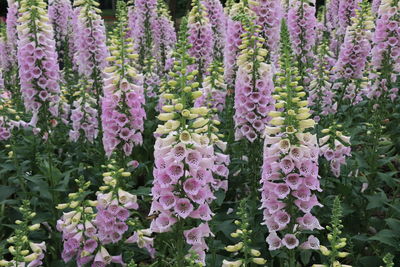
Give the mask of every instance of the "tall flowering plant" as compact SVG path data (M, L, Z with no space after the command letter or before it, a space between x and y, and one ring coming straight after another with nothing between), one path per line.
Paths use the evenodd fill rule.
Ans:
M362 8L356 11L357 15L353 20L353 24L347 28L344 42L341 47L339 57L334 67L334 78L336 82L333 88L339 90L339 95L337 100L339 107L343 100L348 99L351 103L356 104L362 100L361 93L361 88L366 87L364 79L364 73L367 63L368 56L371 50L371 39L372 35L371 30L374 26L368 1L361 4Z
M235 136L237 140L244 139L253 142L260 138L269 119L267 116L268 112L272 110L274 101L271 95L273 88L273 83L272 79L273 73L271 65L264 63L268 51L262 47L265 40L260 35L260 26L254 24L253 22L249 21L242 36L243 43L240 47L241 51L237 61L238 67L235 85L235 113L234 117L235 125Z
M227 12L226 33L226 43L224 51L224 77L227 84L230 88L233 88L235 83L236 77L237 68L236 59L240 52L239 46L242 44L242 40L241 35L244 31L241 21L243 16L247 16L247 6L242 2L233 5Z
M191 45L189 49L189 55L195 58L195 63L193 67L194 69L198 70L199 73L197 78L197 82L201 82L203 78L210 63L212 62L213 54L214 43L212 26L207 14L207 10L204 5L200 0L192 0L192 8L189 14L188 19L188 40Z
M254 5L249 5L256 15L256 24L261 26L261 35L265 40L263 47L269 51L266 60L270 63L277 63L278 56L279 50L279 45L281 22L284 14L283 10L282 1L278 0L263 1L257 0L259 1L254 1ZM311 28L307 28L308 30L312 30Z
M306 94L302 86L297 85L300 79L299 70L294 66L286 28L283 26L282 33L281 72L276 75L277 86L275 89L276 93L273 97L278 100L275 106L277 110L269 112L269 116L273 117L265 131L264 159L261 182L261 199L264 218L264 223L270 232L266 240L269 246L269 250L275 250L284 248L288 249L289 259L288 266L296 266L294 249L298 247L305 249L319 249L319 242L316 237L305 232L322 229L317 218L310 213L314 206L322 206L318 201L314 191L321 191L318 173L318 167L319 149L316 135L309 133L316 123L310 118L311 114L306 100L302 100Z
M32 114L32 125L36 131L42 131L45 138L48 133L51 125L54 126L58 117L58 105L60 98L60 89L59 82L60 76L54 39L53 38L53 30L47 14L45 2L41 0L25 0L20 2L19 15L17 28L18 34L18 56L19 74L22 94L26 111Z
M372 67L378 73L369 75L374 81L371 90L367 96L371 98L387 97L393 101L393 100L397 98L399 89L397 85L399 73L400 73L400 37L399 26L400 12L399 1L392 0L390 1L382 1L381 5L377 7L377 14L376 29L372 38L373 46L371 53L372 55Z
M133 147L142 144L142 133L144 129L144 122L146 115L144 108L145 101L143 85L143 76L138 72L134 66L137 59L138 55L134 53L132 38L128 37L128 25L125 16L119 16L117 27L111 39L109 49L112 55L108 59L110 66L105 70L108 74L104 81L104 97L102 101L102 120L104 133L103 136L103 144L107 156L110 157L113 151L117 151L118 157L123 160L126 156L131 156Z
M87 132L89 128L90 134L86 134L87 140L92 143L102 131L97 131L98 128L101 128L101 98L103 94L103 71L107 64L106 58L109 54L106 44L106 39L104 22L100 15L100 10L96 7L100 4L93 0L75 0L74 6L78 16L76 22L74 29L74 38L76 50L75 55L78 73L83 81L83 85L77 96L78 100L74 102L71 111L71 118L74 135L71 139L76 141L77 133L80 129ZM84 118L86 114L90 117L87 124L79 123L77 127L73 126L76 121L80 121ZM95 122L94 118L98 119Z
M210 22L212 27L214 44L213 58L217 60L222 60L223 56L223 52L225 47L226 35L226 18L222 4L219 0L202 0L202 4L203 4L205 8Z
M171 67L173 59L172 58L172 54L176 44L177 38L174 26L168 8L163 0L159 0L157 7L157 15L155 23L158 26L153 28L156 42L154 48L155 51L158 51L156 59L160 61L161 65L159 68L160 75L162 73L166 73Z
M75 259L79 267L90 263L94 266L106 266L113 263L125 265L121 247L125 243L138 243L139 247L144 247L153 255L151 232L148 230L135 229L136 221L133 217L133 211L138 209L137 197L131 194L123 189L124 180L132 174L121 169L117 169L113 164L108 164L109 171L103 174L103 184L96 194L98 199L94 201L85 198L89 193L90 182L85 182L83 178L75 179L79 187L79 192L69 194L69 203L58 204L57 208L63 210L67 210L57 222L57 230L62 233L63 245L62 259L65 263ZM113 244L118 244L120 249L117 251L121 254L115 256L109 255L113 249Z
M307 85L310 81L310 77L308 76L308 72L314 58L314 48L316 40L316 30L317 24L315 4L315 0L298 0L292 2L288 11L288 16L287 21L294 54L298 63L298 67L300 74L301 80L299 81L301 85Z
M214 191L221 188L226 190L229 158L222 153L226 145L221 139L216 126L219 122L210 118L211 110L206 107L194 107L194 101L203 94L198 90L199 83L194 81L198 71L190 71L189 68L195 60L187 54L188 45L185 39L182 39L175 54L176 63L174 67L175 72L162 93L165 103L163 111L157 118L164 123L159 125L156 131L157 139L155 145L155 155L154 179L152 191L153 201L151 207L150 215L155 216L150 227L153 231L162 233L175 230L177 239L176 266L185 266L185 251L183 238L197 256L197 260L204 264L207 247L205 239L212 234L208 224L214 214L211 210L210 205L215 198ZM197 226L193 227L195 221Z
M48 10L49 18L53 26L54 32L54 36L56 43L56 49L59 55L59 59L61 67L70 68L71 66L73 57L74 49L72 34L72 20L73 12L72 8L71 1L67 0L49 0L49 6Z

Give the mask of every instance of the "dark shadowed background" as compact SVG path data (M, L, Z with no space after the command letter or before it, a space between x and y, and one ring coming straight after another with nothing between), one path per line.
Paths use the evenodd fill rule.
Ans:
M190 4L191 0L166 0L166 1L170 7L172 16L176 19L177 18L184 16L188 9L190 8ZM111 16L113 15L113 11L112 11L115 7L116 0L100 0L99 2L101 3L101 7L104 11L105 16ZM0 0L0 17L4 17L6 13L7 7L7 0ZM317 0L317 6L323 5L322 4L326 1L324 0ZM226 2L226 0L221 0L222 4Z

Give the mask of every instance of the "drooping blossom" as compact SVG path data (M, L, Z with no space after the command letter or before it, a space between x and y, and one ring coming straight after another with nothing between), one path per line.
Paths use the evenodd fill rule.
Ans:
M321 130L325 136L319 139L320 151L320 156L325 158L329 163L331 171L335 177L339 177L341 172L341 166L346 164L346 158L351 156L350 137L344 135L339 129L338 125L334 124L327 129Z
M212 27L214 44L213 58L218 60L222 60L225 46L226 36L226 18L222 4L219 0L202 0L201 2L204 6L206 10L207 15Z
M309 1L301 1L297 0L291 2L288 12L288 18L287 22L291 40L293 52L296 57L301 78L300 83L301 85L305 85L309 83L310 79L308 76L309 68L311 67L311 63L314 57L314 53L313 53L316 40L316 30L317 24L315 4L315 0Z
M157 137L155 145L155 165L153 173L154 177L152 192L153 201L151 206L150 215L156 216L151 223L150 229L155 232L169 232L176 223L181 224L186 231L177 233L178 238L184 238L198 256L198 260L204 263L205 257L205 252L208 248L203 239L212 234L207 224L214 214L211 210L210 205L213 199L215 199L214 192L219 189L227 190L227 182L229 157L223 154L226 144L219 139L218 135L209 130L216 129L215 120L209 119L213 115L209 107L194 107L194 101L203 94L198 90L199 83L187 77L193 77L198 73L185 68L185 72L177 71L173 77L163 89L164 105L158 119L162 122L158 127L155 133ZM188 45L186 39L181 39L178 45L180 53L174 53L175 60L182 66L187 66L192 60L187 53ZM197 227L188 229L185 222L190 218L202 223Z
M271 65L265 63L264 61L267 54L267 50L261 47L264 40L260 35L260 25L244 27L248 35L242 40L249 43L243 47L237 60L238 68L235 85L235 102L234 106L235 110L234 120L235 124L235 140L246 139L252 143L256 140L260 138L269 119L267 115L273 108L274 101L271 95L274 88L272 77L273 73Z
M59 82L60 76L56 50L52 27L49 21L46 10L46 4L41 0L34 0L34 2L30 1L20 1L20 13L18 31L18 56L19 74L22 94L26 111L31 114L35 121L32 126L40 128L43 132L44 136L48 133L50 126L53 125L58 116L58 104L60 97L60 91Z
M372 81L371 89L367 93L367 98L388 98L392 101L398 97L398 87L397 82L400 71L400 33L399 29L400 9L396 1L389 0L384 2L383 0L377 12L377 18L375 31L372 39L373 47L371 52L372 58L372 62L371 62L374 72L379 72L379 75L373 72L369 75Z
M267 62L276 64L278 59L279 45L281 22L283 15L283 9L281 0L259 0L254 2L256 3L250 6L256 15L256 24L261 26L261 31L260 36L265 39L264 45L263 47L268 50ZM312 28L308 28L309 31L312 31Z
M207 14L206 8L205 7L200 0L192 0L192 8L189 14L188 19L188 41L192 46L189 50L189 55L195 59L194 69L199 70L198 80L196 81L200 82L205 74L207 69L212 61L214 48L214 43L212 26Z
M241 35L244 33L244 29L240 20L240 14L246 15L246 9L243 3L241 2L232 6L230 11L227 15L227 22L226 37L224 53L224 78L230 88L233 88L235 84L237 68L237 57L240 51L239 47L242 43Z
M56 43L56 49L59 54L59 58L61 65L65 65L67 60L72 62L74 50L73 51L74 46L73 44L74 38L73 40L71 36L73 32L72 23L73 12L71 2L70 0L50 0L49 3L48 14L54 30L54 36ZM65 67L70 67L69 65Z
M131 38L127 38L128 26L124 17L121 17L117 25L117 29L115 34L110 41L110 50L114 51L112 56L109 58L110 66L106 71L108 75L104 81L104 96L102 103L103 145L107 156L110 157L113 151L117 150L121 155L130 156L134 146L141 145L143 140L142 133L144 130L144 122L146 115L144 108L145 101L143 85L143 77L133 66L138 55L133 54L133 43Z
M153 50L157 52L152 52L156 55L156 59L162 65L159 69L160 74L168 71L171 67L172 53L176 43L177 38L174 26L168 9L165 4L164 0L159 0L157 7L157 16L154 23L157 26L153 28L154 40L155 41Z
M334 78L340 81L335 84L334 89L346 90L343 92L337 92L336 95L340 98L341 96L355 104L361 101L360 88L363 84L359 82L364 76L364 72L367 62L367 58L371 50L371 39L372 35L371 30L374 26L368 4L362 2L362 8L355 11L357 15L353 20L353 24L347 28L344 42L341 47L339 57L335 65L334 74L335 72ZM341 101L340 99L336 101Z
M311 214L313 206L321 206L314 192L321 191L318 173L318 167L319 149L316 135L310 133L308 129L313 129L315 122L308 118L312 115L307 107L308 102L301 99L306 95L302 86L298 85L295 74L297 70L293 63L288 34L284 29L282 36L281 69L276 79L281 89L276 97L278 101L274 106L278 109L269 113L272 118L265 130L265 137L261 184L261 206L263 210L264 222L270 233L266 240L271 251L285 247L290 250L299 246L303 239L304 231L312 231L318 229L322 229L316 217Z
M8 55L10 59L11 62L16 62L17 60L17 46L18 34L17 29L18 21L17 23L18 17L18 10L19 6L18 1L12 0L8 0L8 4L6 21L7 35L7 47L9 55Z

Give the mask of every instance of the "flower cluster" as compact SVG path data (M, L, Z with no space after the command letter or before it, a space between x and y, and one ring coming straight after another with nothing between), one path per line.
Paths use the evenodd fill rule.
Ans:
M227 190L227 180L221 180L227 178L228 172L229 157L216 151L225 149L225 143L220 140L217 127L219 121L208 119L211 110L205 107L194 107L194 101L203 94L198 90L199 82L193 82L198 72L189 70L189 66L195 61L187 55L188 43L183 39L174 54L175 60L174 69L175 73L170 73L172 78L164 88L162 97L166 100L158 119L165 123L158 126L156 133L159 137L156 139L154 157L155 155L154 179L152 191L153 202L151 208L150 215L155 215L150 228L155 232L170 232L175 224L184 225L188 218L198 219L203 222L199 226L177 233L185 236L187 244L191 245L193 250L199 256L199 260L204 263L207 247L204 238L212 234L207 223L213 215L209 205L215 197L213 192L221 188Z
M5 28L3 23L0 23L0 70L4 71L5 70L8 68L9 62L9 56L7 37L5 33Z
M276 63L278 58L280 34L281 22L284 14L282 5L282 1L278 0L273 0L271 1L256 1L255 5L251 5L251 9L253 10L256 15L256 24L261 26L261 37L265 38L264 48L269 51L267 58L267 62ZM312 32L312 28L307 28L308 32ZM309 25L305 25L306 28Z
M97 102L90 92L92 87L92 83L88 82L84 79L81 79L80 82L81 86L80 90L75 93L80 96L72 103L70 120L72 129L69 132L69 137L72 142L77 142L80 137L84 136L83 140L87 140L92 144L98 135L98 117Z
M204 74L206 74L206 70L211 62L212 62L213 54L214 43L212 26L208 18L207 12L205 7L200 0L192 0L192 9L189 14L188 21L188 42L192 45L189 50L189 55L195 58L195 64L194 68L199 71L199 75L198 80L200 83Z
M12 0L8 0L7 19L6 17L7 24L6 22L7 32L7 48L9 53L8 56L10 60L10 62L16 62L17 60L17 46L18 34L17 29L18 21L17 23L18 17L18 8L19 6L18 1Z
M373 0L372 3L371 7L372 11L372 12L374 15L378 14L379 10L382 0Z
M337 258L345 258L350 254L347 252L341 252L340 250L344 248L346 244L347 239L340 237L343 227L341 218L343 217L341 204L338 196L334 200L331 219L331 225L326 226L326 229L330 232L327 237L330 244L331 249L321 245L320 248L321 253L328 258L327 263L329 264L315 264L311 267L326 267L330 266L345 267L352 267L349 265L344 265L339 262Z
M314 56L313 50L316 40L316 30L317 24L315 4L315 0L299 1L297 0L292 2L288 12L288 27L291 39L293 51L297 58L301 78L300 83L303 85L308 83L307 67L309 67Z
M143 78L134 67L134 60L138 58L138 55L133 53L133 43L132 39L127 37L127 23L124 18L120 18L116 28L116 32L110 41L111 45L109 47L112 56L108 58L110 65L105 71L108 75L104 82L104 97L102 101L102 107L103 141L104 149L109 158L114 150L121 151L127 156L131 155L133 147L142 144L142 133L144 129L144 122L146 115L144 108L145 101L143 85Z
M338 15L339 10L340 0L330 0L328 4L327 3L326 18L326 24L327 28L329 31L333 31L337 29L338 27L339 22Z
M240 220L235 220L234 222L237 227L236 231L230 234L232 238L237 238L241 241L233 245L229 245L224 248L227 252L235 253L236 258L239 253L242 253L244 256L240 259L233 261L223 260L222 267L236 267L247 266L252 263L265 266L266 261L264 258L260 257L261 253L259 250L253 249L251 247L251 235L253 231L250 227L249 216L246 211L247 200L245 199L240 202L240 205L237 214Z
M72 27L71 23L73 12L71 2L70 0L50 0L49 3L48 12L50 20L53 26L54 32L54 36L56 43L57 50L59 53L59 58L61 59L69 57L71 59L73 56L73 48L72 39L69 37L72 33Z
M100 4L94 0L75 0L74 5L79 11L76 29L74 29L74 38L76 42L75 46L77 50L75 55L78 66L79 74L93 81L94 92L98 100L101 94L101 85L95 85L101 81L101 72L107 65L106 57L108 56L108 52L106 44L106 38L104 22L100 15L100 10L96 7Z
M177 39L176 33L174 27L169 11L165 5L165 3L163 0L159 0L157 7L157 16L155 20L156 27L152 30L154 30L155 39L154 50L158 51L156 60L161 60L162 66L159 71L161 72L165 72L169 70L172 53L176 43Z
M361 1L362 0L340 0L337 16L339 21L338 20L338 25L337 34L340 35L344 36L347 30L348 29L346 28L352 24L351 20L356 14L356 10L359 9L359 5Z
M398 1L390 0L382 1L382 3L378 10L378 17L376 23L376 27L372 41L374 46L371 52L372 56L372 63L374 70L383 72L376 76L380 78L380 82L376 82L375 87L372 93L377 97L381 95L387 96L387 93L382 88L388 87L389 96L393 101L397 96L398 89L396 86L397 77L400 72L400 32L399 28L400 8Z
M326 129L322 129L322 133L327 135L319 139L320 151L320 155L325 157L326 160L330 162L330 166L331 170L335 177L339 177L340 175L341 165L346 164L346 157L351 156L350 137L346 136L339 130L343 126L334 124Z
M145 60L147 60L153 57L158 58L153 53L158 51L153 50L153 45L158 42L153 39L157 36L153 34L158 25L156 24L157 12L157 0L134 0L134 6L133 11L129 12L129 16L134 16L128 19L131 21L129 26L132 32L132 37L134 41L134 49L135 53L139 55L139 65L143 66Z
M36 216L35 212L31 211L29 201L25 200L22 205L19 210L22 214L22 220L16 220L15 223L16 227L13 233L7 240L10 245L8 248L9 253L12 255L12 260L6 260L4 259L0 260L0 266L26 266L33 267L42 266L43 264L42 260L44 259L46 248L45 242L35 243L29 240L29 236L31 232L39 230L41 224L36 224L30 225L29 222Z
M60 98L59 75L59 69L53 36L53 31L47 15L46 6L44 0L26 0L20 1L20 5L18 22L20 23L17 28L18 30L18 56L19 74L21 85L21 90L24 101L25 109L33 114L33 117L37 116L39 125L47 132L50 121L58 117L58 103ZM37 123L32 124L35 128Z
M206 10L207 15L212 27L213 35L214 46L213 57L215 59L222 60L224 50L225 46L226 36L226 18L222 4L219 0L202 0L201 2L204 6Z
M354 83L352 80L358 81L363 78L368 56L371 50L371 30L374 26L368 3L361 3L362 8L357 10L356 11L357 16L352 19L353 23L347 29L344 41L341 47L339 57L334 69L335 75L335 79L347 80L347 86L344 98L349 99L352 101L355 99L355 103L359 102L362 99L358 91L360 85L356 84L349 85L349 83ZM339 84L335 87L341 86Z
M234 117L235 125L235 137L237 140L242 139L246 139L253 142L261 136L269 119L267 115L273 108L274 101L271 95L274 86L272 78L273 74L271 65L264 63L268 51L262 47L265 40L260 36L261 28L250 21L244 28L246 32L242 34L242 38L243 43L240 47L241 51L237 61L238 69L236 77L235 90L235 113Z
M227 86L224 82L223 73L224 70L222 66L222 63L218 61L214 61L210 66L207 71L209 75L205 77L201 88L202 96L197 99L195 103L196 107L206 106L212 109L216 113L220 113L224 110L227 91Z
M130 219L131 215L130 211L138 208L137 197L122 189L121 185L126 177L130 177L130 173L126 172L122 169L117 170L113 165L109 164L107 168L112 169L108 172L103 173L103 178L104 184L97 193L97 200L95 201L84 199L88 194L88 189L91 182L85 182L83 178L75 179L79 187L79 192L69 194L69 202L57 206L58 209L70 209L70 212L64 212L62 217L57 222L57 230L61 232L64 243L62 258L65 263L75 258L79 267L92 262L93 266L105 266L112 263L120 264L124 265L122 255L111 256L107 249L107 245L111 243L119 243L128 231L131 224ZM131 237L123 240L128 243L138 242Z
M308 118L312 115L307 107L308 102L301 99L306 95L302 86L298 86L299 72L293 65L291 57L290 45L286 30L283 30L282 41L283 42L281 63L282 73L277 73L276 81L279 86L274 88L277 94L273 96L278 101L275 105L278 111L272 111L268 114L273 118L265 130L264 161L262 168L261 189L261 197L264 219L264 223L270 232L266 240L269 246L269 250L275 250L284 247L290 250L299 246L305 249L319 249L319 240L311 234L300 246L300 235L305 231L312 231L316 229L322 229L317 218L310 213L314 206L322 206L318 201L314 191L321 191L318 175L318 164L319 150L316 136L306 130L314 127L315 122Z
M227 16L226 35L226 39L224 53L224 78L227 83L229 87L234 87L235 82L236 78L236 74L237 68L236 59L240 51L239 47L242 43L241 35L244 33L244 29L243 29L239 14L245 13L241 15L245 17L247 12L243 12L245 9L243 3L238 3L233 6L231 12Z

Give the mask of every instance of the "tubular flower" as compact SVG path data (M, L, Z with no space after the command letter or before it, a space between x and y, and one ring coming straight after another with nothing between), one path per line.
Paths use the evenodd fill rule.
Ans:
M10 62L16 62L17 60L17 52L18 34L17 29L18 21L18 7L19 9L18 1L12 0L8 0L7 16L6 20L7 34L7 47L9 55L8 55L10 59Z
M335 31L338 28L339 24L338 13L339 15L339 8L340 0L331 0L327 3L326 18L326 22L328 30L331 32ZM335 40L330 40L333 41Z
M5 30L4 24L2 23L0 23L0 69L3 71L7 69L9 65L9 53L8 48L7 37L4 30ZM3 87L4 85L4 79L3 81Z
M202 0L201 2L204 6L206 10L208 17L212 27L214 44L213 58L217 60L222 60L225 46L226 36L226 18L222 4L219 0Z
M12 256L12 260L0 260L1 266L26 266L33 267L42 266L43 264L42 260L44 259L46 248L45 242L37 243L32 242L27 238L31 233L40 229L40 224L35 224L31 225L29 224L37 214L31 210L29 201L25 200L22 205L19 210L22 214L22 220L15 221L16 226L14 231L12 235L7 239L7 243L9 243L8 251Z
M104 133L103 136L103 144L107 156L110 157L113 151L117 151L126 156L130 156L134 146L142 145L142 133L144 129L144 122L146 115L144 108L145 101L143 85L143 78L133 66L135 65L134 59L138 58L138 54L133 54L133 43L132 38L127 38L127 23L124 16L121 16L116 27L115 33L111 38L109 48L112 56L109 58L110 66L113 70L104 81L104 97L102 101L102 120Z
M133 10L135 11L130 11L129 14L134 16L129 18L130 23L130 27L132 31L132 37L134 41L134 49L135 53L139 55L139 65L142 66L147 59L151 58L156 57L153 53L152 47L157 42L153 39L155 38L154 31L157 27L156 23L157 13L157 0L135 0Z
M256 24L261 26L261 31L260 36L265 39L264 48L269 52L266 59L268 63L276 63L278 58L281 21L284 13L282 4L282 0L257 0L254 5L251 5L250 7L256 15ZM308 28L309 32L313 29Z
M90 91L92 87L92 83L88 82L84 79L81 79L79 83L81 87L76 93L79 97L71 104L71 113L70 118L71 124L71 128L69 132L69 137L70 141L74 142L78 141L80 137L84 137L83 140L87 140L92 144L97 137L99 132L98 127L98 118L97 101L92 95Z
M374 97L379 98L380 96L385 97L389 97L392 101L397 98L398 88L396 84L400 70L400 34L399 30L400 11L399 2L394 0L383 1L378 10L377 11L377 15L376 28L372 39L373 43L373 48L371 52L372 56L372 67L376 74L371 74L370 77L375 80L369 93L367 96L370 98Z
M373 0L372 3L372 13L375 15L377 15L379 11L379 10L382 0Z
M207 68L212 61L214 43L212 26L208 18L207 14L206 9L200 0L192 0L192 9L189 14L188 19L188 42L192 45L189 51L189 55L195 58L195 63L193 67L199 71L198 80L196 81L201 82L203 77L206 73Z
M196 107L206 106L211 109L216 113L221 113L224 109L227 90L227 86L224 82L223 75L223 68L221 62L217 61L213 62L208 70L209 75L205 78L201 90L202 96L197 99L195 103Z
M313 53L316 40L316 30L317 24L315 4L315 0L311 0L301 1L297 0L292 2L288 12L288 27L292 44L292 48L297 59L301 79L299 84L304 85L309 83L308 70L314 57L314 53Z
M361 0L339 0L338 9L337 13L333 14L337 16L337 25L335 29L331 43L331 50L338 56L342 44L348 27L352 24L352 18L356 15L356 11L359 7Z
M246 6L241 2L234 5L227 16L226 43L224 51L224 78L230 88L234 87L235 82L236 78L237 67L236 60L240 52L239 46L242 44L241 34L245 33L241 22L241 18L247 14Z
M73 40L71 37L73 29L71 24L73 13L72 6L70 0L50 0L49 5L48 12L50 20L53 26L55 36L54 36L56 43L56 47L59 54L59 59L64 65L66 60L72 60L73 56Z
M76 33L76 47L78 48L76 52L77 63L79 67L79 73L88 79L92 79L95 83L100 81L102 73L101 72L107 65L106 57L108 56L108 50L107 52L105 29L104 22L99 14L101 11L96 7L100 4L94 0L75 0L74 5L79 11ZM101 95L101 86L97 86L94 89L96 95Z
M242 34L243 40L240 54L237 60L238 68L235 87L235 113L234 117L235 125L235 137L237 140L246 139L252 143L257 139L260 138L269 119L267 115L273 108L274 100L271 95L274 88L272 77L273 73L271 65L264 63L267 52L262 46L264 40L260 35L260 26L255 25L251 22L245 28L246 33Z
M207 248L204 238L212 234L207 224L214 214L211 210L209 205L215 197L213 192L219 189L227 190L227 184L229 157L223 154L226 144L220 140L216 120L211 120L212 112L208 107L194 107L194 101L203 94L198 90L199 83L194 81L198 71L191 71L189 67L195 60L187 55L188 45L183 37L178 44L175 56L174 73L170 73L171 79L163 88L162 95L164 101L163 112L157 117L161 122L156 131L155 155L154 179L152 191L153 201L151 207L150 215L155 215L150 227L153 232L168 232L178 223L184 231L177 233L178 238L184 238L198 256L198 260L204 263ZM185 225L188 218L198 219L201 223L197 227L188 229Z
M285 247L290 250L299 246L305 231L311 231L322 228L319 223L317 218L310 213L314 206L322 206L318 201L314 191L321 191L318 175L318 164L319 150L316 136L308 131L314 127L315 122L310 117L310 111L307 107L307 101L301 100L305 95L302 86L298 86L299 74L297 68L293 66L289 40L286 29L282 27L282 48L281 69L282 73L278 73L276 78L278 86L275 97L278 101L276 105L278 109L270 114L273 118L265 129L264 162L262 167L261 190L261 199L264 218L264 222L270 233L266 240L271 251ZM308 236L313 239L313 243L317 243L314 237ZM311 249L318 249L317 245Z
M45 2L41 0L26 0L20 2L21 5L19 10L20 16L18 19L19 25L17 26L18 34L18 56L19 74L22 94L26 111L32 113L33 120L32 127L38 126L44 130L44 136L47 135L50 122L58 117L58 105L60 97L59 76L59 69L53 36L53 30L47 15Z
M345 81L336 83L335 88L343 87L346 91L344 94L344 98L349 100L355 104L361 101L361 97L359 91L360 87L363 86L362 81L363 78L368 56L371 50L371 30L374 26L368 3L363 2L361 9L356 11L357 16L352 19L353 23L347 30L344 42L341 48L338 60L334 68L335 75L335 79L343 80Z
M156 36L154 39L158 41L154 44L154 50L159 52L155 55L157 55L156 60L161 62L162 67L159 69L160 73L167 72L171 66L172 54L174 48L177 40L177 38L173 23L168 9L165 4L164 0L159 0L157 7L157 15L155 23L158 26L153 29Z
M319 140L320 150L320 155L325 157L328 162L330 162L330 166L331 170L335 177L339 177L340 173L341 165L346 165L346 157L351 157L350 137L346 136L340 131L341 125L334 124L327 129L321 130L326 135Z

